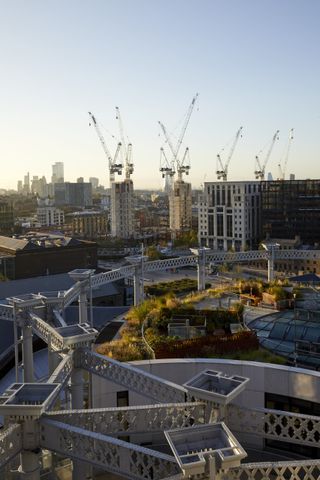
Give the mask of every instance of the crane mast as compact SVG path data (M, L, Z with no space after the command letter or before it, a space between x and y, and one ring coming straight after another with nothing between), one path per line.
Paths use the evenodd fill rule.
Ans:
M189 149L190 148L186 147L185 152L182 158L182 160L177 162L177 166L178 180L181 181L182 179L182 175L184 174L189 175L189 172L191 167L190 162Z
M264 161L261 165L260 159L258 155L255 156L255 160L256 164L254 175L255 174L256 179L264 180L265 174L265 169L272 152L276 140L279 140L279 130L277 130L273 136L272 139L271 143L268 150Z
M122 154L122 161L124 165L125 171L125 179L129 181L130 177L134 170L134 165L132 162L132 145L130 142L127 144L124 134L124 129L122 120L119 107L116 107L116 118L118 121L120 136L122 148L121 150Z
M182 128L178 139L176 145L174 145L172 140L165 127L162 122L158 122L164 135L166 142L168 145L172 155L172 159L171 164L168 160L162 147L161 151L160 170L163 176L168 176L173 177L176 171L178 174L179 181L180 179L181 181L183 173L189 174L190 167L189 150L187 147L181 160L179 158L179 154L180 150L195 104L199 94L197 93L193 98L186 114Z
M165 179L164 186L164 191L168 194L172 191L173 177L174 179L175 171L175 167L173 162L170 163L164 150L162 146L160 149L160 167L159 169L161 173L163 178Z
M241 126L238 130L235 137L228 155L226 162L223 164L220 153L217 156L217 167L216 172L218 180L222 179L223 181L227 181L228 170L229 164L234 153L237 144L240 137L241 139L242 135L242 131L243 127Z
M174 165L172 162L170 163L162 146L160 149L160 167L159 169L162 174L162 178L166 178L164 177L169 176L173 177L175 173L175 170Z
M177 159L179 151L189 123L194 107L194 106L199 95L198 92L193 98L190 105L186 115L186 117L177 143L175 152L173 152L175 161Z
M283 163L283 165L281 161L278 166L279 170L279 178L280 180L284 180L285 178L285 173L288 160L289 156L289 154L293 138L294 138L293 135L294 129L292 128L289 133L289 135L287 147Z
M103 149L108 161L109 173L109 178L110 184L115 181L115 174L121 175L123 167L123 165L121 162L117 162L118 160L119 154L122 146L120 142L117 145L116 151L113 158L108 148L105 140L98 123L94 115L90 112L88 112L91 121L95 129Z

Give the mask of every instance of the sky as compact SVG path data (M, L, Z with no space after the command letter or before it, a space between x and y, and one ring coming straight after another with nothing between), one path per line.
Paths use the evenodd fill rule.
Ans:
M320 0L9 0L0 0L0 153L1 165L0 188L16 188L17 181L26 174L51 177L51 165L58 160L64 162L66 181L75 181L77 177L98 177L102 185L109 186L107 161L94 128L89 126L88 110L93 112L101 126L109 149L114 152L119 132L114 108L119 105L126 135L132 143L135 171L132 177L136 188L159 188L163 185L159 168L160 148L164 142L158 123L162 121L170 133L179 134L179 127L195 93L200 93L185 135L183 146L190 148L191 168L189 177L194 187L199 187L204 181L216 181L216 156L234 137L239 127L243 125L243 135L237 145L229 166L228 180L254 180L254 157L262 150L260 156L263 161L275 130L281 130L266 168L277 179L279 162L284 159L290 129L295 128L286 173L295 173L296 178L319 178L320 126Z

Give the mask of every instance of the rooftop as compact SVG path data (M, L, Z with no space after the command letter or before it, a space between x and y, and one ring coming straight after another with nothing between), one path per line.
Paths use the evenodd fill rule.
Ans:
M30 232L25 235L13 238L12 237L0 236L0 250L8 251L14 253L21 250L40 250L46 248L50 248L70 246L81 245L84 241L70 237L66 237L62 235L49 234L41 232Z

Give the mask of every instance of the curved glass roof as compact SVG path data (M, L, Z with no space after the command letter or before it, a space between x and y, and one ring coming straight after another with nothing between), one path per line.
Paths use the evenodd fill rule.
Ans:
M299 318L295 318L295 312L292 310L280 312L274 312L266 316L252 320L248 325L250 329L254 330L257 334L261 346L271 351L276 354L287 357L290 363L295 361L295 352L297 357L297 363L309 366L317 369L320 368L320 322L316 319L310 319L307 311L299 310Z

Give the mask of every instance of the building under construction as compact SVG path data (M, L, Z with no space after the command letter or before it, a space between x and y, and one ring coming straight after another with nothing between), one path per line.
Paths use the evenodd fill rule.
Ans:
M192 192L191 183L186 182L182 180L178 180L174 182L173 187L169 195L169 209L170 229L174 236L179 232L190 230L192 225Z
M111 187L111 236L126 239L131 237L134 235L133 214L133 183L131 179L125 179L124 181L112 182Z
M93 125L95 128L108 161L109 167L109 176L111 195L111 209L110 213L111 219L111 236L126 239L134 236L133 213L134 202L133 195L133 183L131 178L134 168L131 158L132 152L132 144L126 142L119 108L116 106L116 118L119 124L121 142L118 143L114 156L111 155L105 141L100 128L93 114L88 112ZM125 180L115 181L115 174L120 175L125 169Z
M192 192L191 183L183 181L183 174L189 175L190 166L189 151L188 146L185 150L183 157L179 157L179 153L185 134L198 94L196 94L192 100L186 115L179 137L175 145L163 124L159 122L161 128L165 138L165 142L169 147L172 158L170 162L163 147L160 149L160 171L165 179L165 184L169 200L169 221L171 233L173 238L185 231L191 230L192 226ZM174 177L177 172L179 178L174 181Z

